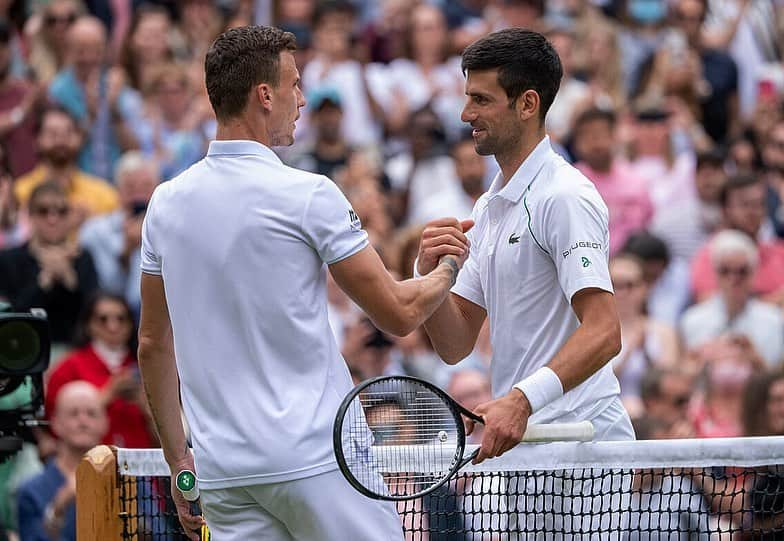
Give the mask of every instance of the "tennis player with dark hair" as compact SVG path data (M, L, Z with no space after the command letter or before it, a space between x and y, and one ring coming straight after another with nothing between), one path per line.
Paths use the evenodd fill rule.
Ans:
M493 352L492 387L495 400L478 406L475 411L486 419L479 461L502 454L519 443L528 423L593 421L597 439L634 439L633 428L619 398L619 384L608 362L620 349L620 328L608 268L608 210L591 182L553 151L544 128L545 116L559 88L563 68L553 47L538 33L514 28L493 33L468 46L463 55L467 100L461 118L472 125L476 151L482 155L494 155L501 169L488 191L476 202L472 218L477 222L470 233L470 255L450 296L424 325L438 353L447 363L455 364L471 352L485 318L489 315ZM455 218L432 221L424 231L417 262L417 274L425 275L435 268L446 233L442 228L458 226Z
M441 261L426 278L395 282L384 267L348 201L331 179L285 166L269 147L291 144L299 109L305 105L293 54L294 35L271 27L243 27L226 31L210 46L205 63L206 88L218 121L217 140L210 144L207 156L182 174L157 188L148 207L142 234L142 302L138 362L166 460L174 473L187 468L197 472L204 515L216 540L291 540L402 539L402 526L393 504L371 501L350 487L338 470L332 447L332 424L340 402L353 385L335 342L327 318L326 266L339 286L368 314L378 328L402 336L419 326L445 300L469 249L461 229L470 228L470 220L449 229L451 242L428 253ZM176 488L173 492L181 522L193 540L203 518L192 515ZM180 420L180 398L192 432L195 468Z

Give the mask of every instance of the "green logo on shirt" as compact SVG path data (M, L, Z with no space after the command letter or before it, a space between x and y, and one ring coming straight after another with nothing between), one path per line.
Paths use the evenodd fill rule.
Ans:
M515 236L514 232L513 234L511 234L508 240L509 244L515 244L519 242L520 240L520 236Z
M586 257L581 257L582 266L585 268L586 268L591 265L591 261Z

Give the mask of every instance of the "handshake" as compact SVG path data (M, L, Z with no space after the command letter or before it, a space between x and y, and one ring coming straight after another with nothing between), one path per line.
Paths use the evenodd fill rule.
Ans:
M455 218L441 218L427 223L423 232L417 259L414 270L414 276L422 276L428 274L441 262L447 260L453 260L458 269L462 267L469 255L470 243L466 233L474 226L474 221L469 219L460 221Z

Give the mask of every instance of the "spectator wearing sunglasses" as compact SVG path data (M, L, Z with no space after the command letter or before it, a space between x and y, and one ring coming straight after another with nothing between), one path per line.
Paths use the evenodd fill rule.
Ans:
M29 38L30 50L28 61L33 77L42 84L48 85L59 71L66 67L67 35L71 26L83 12L82 4L76 0L55 0L41 6L40 10L32 16L26 25L25 32Z
M145 448L153 446L154 440L149 423L150 419L143 394L135 352L135 329L128 304L122 297L101 291L91 296L80 317L77 335L78 348L56 366L50 373L45 400L47 415L54 413L59 390L72 381L85 381L99 388L101 405L106 408L109 416L109 429L102 442L123 447Z
M79 312L89 295L97 286L97 277L92 258L89 253L80 249L72 240L69 218L71 209L62 186L52 182L42 184L34 189L29 201L30 240L20 246L0 252L0 296L10 303L15 311L26 311L34 307L44 308L48 315L52 340L56 343L71 343Z
M771 367L780 364L784 355L784 318L776 306L763 302L752 297L754 276L759 264L759 251L752 240L743 232L732 230L726 230L717 234L710 243L710 257L718 288L717 293L707 300L688 309L681 320L681 333L685 344L689 349L698 347L726 333L745 335L754 347Z
M784 295L784 242L771 237L770 233L766 233L766 202L767 188L763 178L749 175L737 175L729 178L721 190L719 196L722 212L723 228L737 230L748 236L752 241L757 252L755 270L751 282L751 292L769 302L779 302ZM693 295L697 301L703 301L712 295L719 286L711 254L711 240L702 246L693 259L691 269L691 282Z

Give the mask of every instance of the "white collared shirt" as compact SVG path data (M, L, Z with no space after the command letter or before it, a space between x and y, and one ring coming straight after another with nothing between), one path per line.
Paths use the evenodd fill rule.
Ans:
M285 166L269 148L253 141L213 141L205 158L174 179L156 188L143 225L142 271L162 275L171 320L184 411L191 427L198 475L203 487L218 488L297 479L336 468L331 435L335 412L353 384L329 327L326 292L326 266L356 253L367 245L367 236L345 197L331 179Z
M491 368L493 395L498 397L508 393L514 384L549 363L580 324L570 304L573 294L585 288L596 288L613 292L608 269L609 249L608 210L592 183L551 149L549 138L545 136L504 187L500 172L487 192L477 201L472 216L476 223L468 235L471 241L470 255L458 277L453 292L486 309L490 322L493 357ZM541 422L591 419L613 401L621 390L609 362L584 382L532 416L532 422Z

